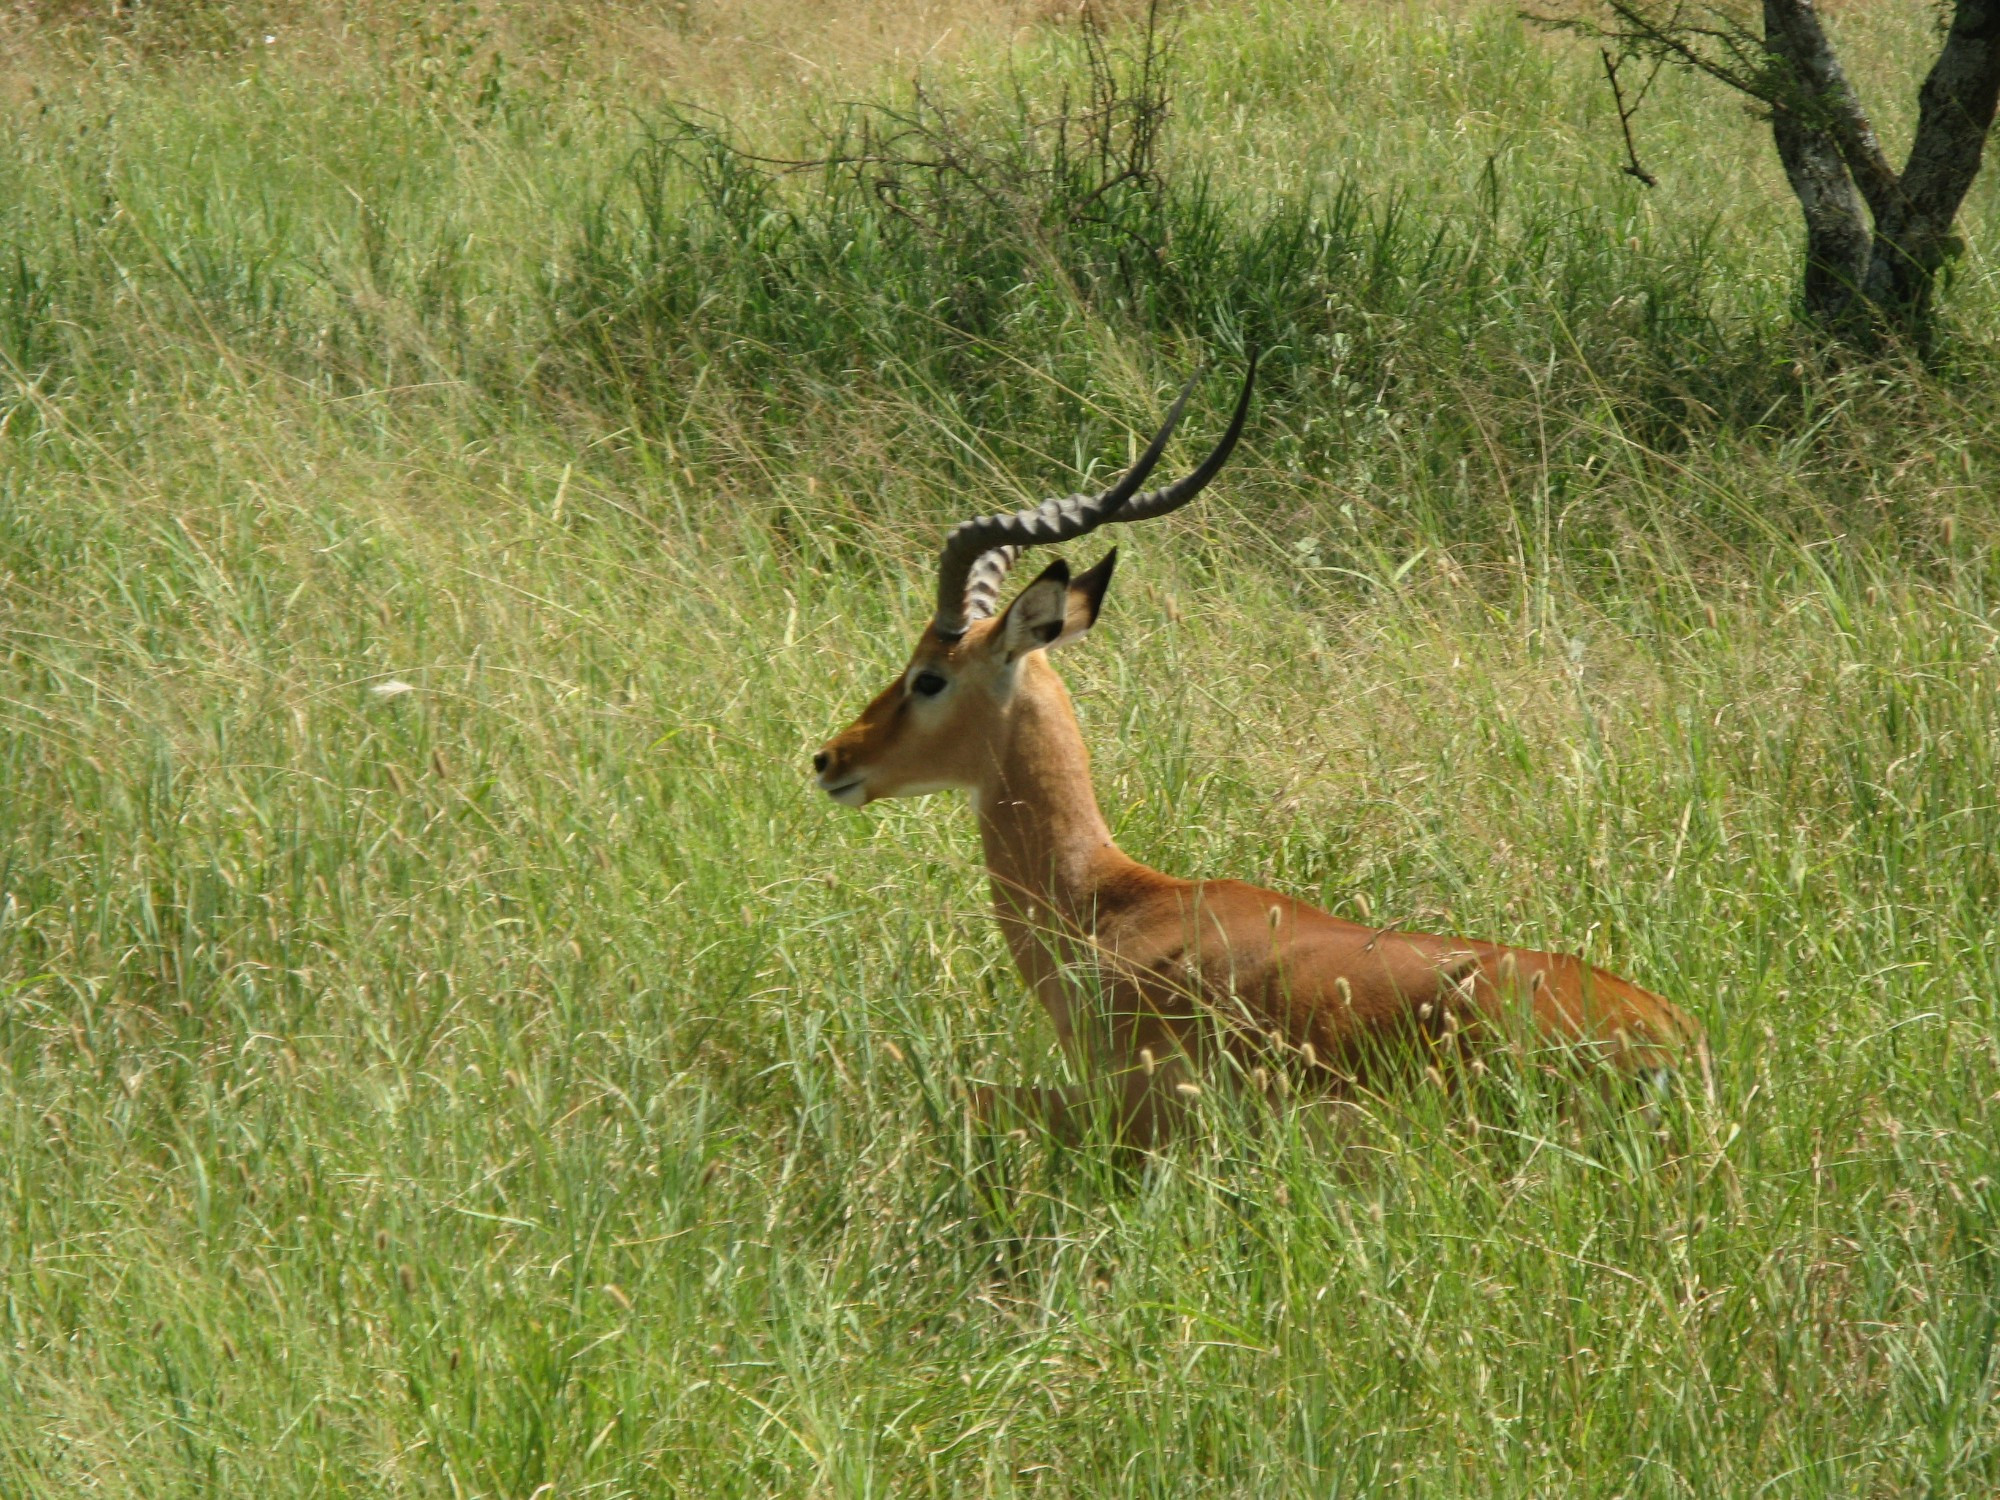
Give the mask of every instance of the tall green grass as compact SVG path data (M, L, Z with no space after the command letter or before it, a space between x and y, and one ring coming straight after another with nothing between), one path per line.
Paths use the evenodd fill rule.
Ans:
M1185 13L1156 176L1080 223L1043 120L1090 77L1074 30L974 31L926 65L926 97L1008 191L952 199L942 226L890 212L865 169L775 172L856 128L855 98L913 108L902 73L839 73L802 97L706 117L674 78L641 80L586 44L530 57L444 25L405 55L373 38L95 52L73 34L14 71L0 181L0 644L0 1490L11 1495L1986 1494L1995 1483L1997 737L1990 185L1973 202L1950 369L1823 368L1789 331L1787 207L1753 122L1670 80L1644 122L1657 196L1621 180L1590 66L1498 10L1267 5ZM804 757L901 663L942 525L1115 469L1188 370L1256 342L1273 373L1242 455L1198 508L1134 534L1101 628L1069 658L1107 812L1131 852L1174 871L1252 877L1369 918L1581 951L1686 1004L1715 1042L1716 1099L1690 1101L1665 1140L1536 1088L1475 1121L1419 1092L1385 1101L1348 1148L1213 1097L1194 1137L1150 1164L969 1136L964 1084L1061 1076L1051 1039L992 932L965 814L941 800L845 813L806 791ZM1876 88L1918 54L1912 22L1844 12ZM1200 448L1229 394L1215 379L1187 424ZM1140 42L1109 33L1123 81Z

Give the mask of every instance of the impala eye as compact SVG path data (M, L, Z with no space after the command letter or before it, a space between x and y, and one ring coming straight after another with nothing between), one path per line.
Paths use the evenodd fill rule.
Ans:
M928 698L936 696L944 690L947 685L947 678L933 671L924 671L917 675L911 685L912 691L918 695Z

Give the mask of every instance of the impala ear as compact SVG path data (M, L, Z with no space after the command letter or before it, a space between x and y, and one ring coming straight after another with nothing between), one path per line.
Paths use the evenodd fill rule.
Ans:
M1012 662L1032 651L1043 649L1055 644L1066 633L1072 588L1067 564L1058 558L1012 600L995 634L1007 661Z
M1099 562L1071 581L1067 593L1064 629L1052 644L1063 645L1081 637L1094 625L1115 569L1118 550L1114 547Z
M1009 662L1031 651L1056 647L1080 638L1095 622L1117 561L1115 548L1098 563L1072 580L1066 563L1058 559L1022 591L1009 607L997 634Z

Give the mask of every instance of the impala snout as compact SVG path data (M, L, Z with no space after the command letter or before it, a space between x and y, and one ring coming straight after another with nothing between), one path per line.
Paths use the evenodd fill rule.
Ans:
M836 801L848 806L861 806L868 800L865 773L855 767L848 755L844 754L840 741L836 738L812 757L816 786Z

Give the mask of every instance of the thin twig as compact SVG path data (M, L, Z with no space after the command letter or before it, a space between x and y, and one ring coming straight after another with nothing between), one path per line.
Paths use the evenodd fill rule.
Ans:
M1607 77L1613 92L1628 159L1622 170L1649 188L1658 186L1657 179L1641 165L1638 159L1629 121L1654 81L1650 77L1630 106L1626 105L1618 77L1619 69L1628 58L1623 56L1615 60L1609 49L1601 49L1601 55Z

